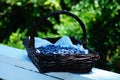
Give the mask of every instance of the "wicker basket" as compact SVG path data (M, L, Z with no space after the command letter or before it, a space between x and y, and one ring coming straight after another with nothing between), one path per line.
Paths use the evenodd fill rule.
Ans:
M27 50L29 58L30 58L34 65L38 68L39 72L54 72L58 71L77 72L81 72L83 73L90 72L92 68L93 67L95 62L99 59L99 54L97 52L93 51L86 47L86 31L85 26L81 20L75 15L67 11L63 10L59 11L56 11L45 16L41 18L40 19L36 25L35 28L32 29L30 36L30 38L26 38L23 42L23 43ZM45 19L49 18L48 17L56 15L57 14L65 14L72 17L77 21L78 21L81 26L83 33L83 37L81 41L82 45L89 50L89 54L64 54L66 55L55 54L49 55L51 54L41 54L36 51L35 45L34 34L37 29L37 28L40 24L44 24ZM72 37L70 37L71 41L75 44L79 44L81 42ZM55 42L60 38L44 38L47 39L48 41Z

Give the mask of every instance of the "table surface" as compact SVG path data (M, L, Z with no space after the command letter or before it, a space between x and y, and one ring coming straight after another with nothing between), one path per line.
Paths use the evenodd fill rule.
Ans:
M80 73L76 73L64 72L50 72L42 74L40 73L39 72L35 66L33 64L29 58L28 59L27 52L24 50L18 49L10 47L0 44L0 78L7 80L120 80L120 74L104 70L96 68L93 68L91 72L89 73L84 74Z

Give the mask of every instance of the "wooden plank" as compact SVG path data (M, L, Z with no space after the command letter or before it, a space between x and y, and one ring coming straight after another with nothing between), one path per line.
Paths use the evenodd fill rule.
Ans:
M7 63L0 62L0 76L2 79L9 80L59 80L54 78L41 74L37 73L36 73L32 71L26 70L15 66Z
M93 80L93 79L81 76L82 75L76 75L76 73L63 72L50 72L45 74L52 75L53 75L60 78L67 80Z
M0 62L4 62L4 63L13 65L23 67L30 70L34 70L34 71L38 72L37 68L31 63L33 62L22 61L18 59L13 58L6 56L0 54Z
M38 72L37 68L34 66L32 62L22 61L18 59L9 57L4 55L0 54L0 62L2 62L8 64L13 65L17 67L19 67L30 70L37 72Z
M104 70L96 68L94 68L91 70L93 71L88 74L77 74L75 75L79 75L84 77L87 77L94 80L120 80L120 74L109 71Z
M6 80L41 80L39 79L46 80L61 80L61 78L59 78L43 74L40 74L35 66L30 62L25 62L18 60L17 59L6 56L0 54L0 77Z
M0 54L2 54L9 57L18 59L23 61L27 61L27 62L31 60L27 57L27 52L24 50L19 49L11 47L1 44L0 45Z

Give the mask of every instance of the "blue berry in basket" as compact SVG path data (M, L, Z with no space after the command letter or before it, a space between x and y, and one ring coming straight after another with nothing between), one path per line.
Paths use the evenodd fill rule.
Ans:
M84 51L81 51L76 48L72 47L64 47L57 45L49 45L45 46L42 46L36 49L38 50L35 50L39 53L48 54L83 54Z

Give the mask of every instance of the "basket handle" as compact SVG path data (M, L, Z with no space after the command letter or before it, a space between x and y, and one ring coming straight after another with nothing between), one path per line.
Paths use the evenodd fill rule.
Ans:
M29 47L36 47L34 45L35 39L34 41L34 36L35 32L39 26L39 24L44 24L45 19L46 19L51 16L53 16L57 14L64 14L68 15L72 17L77 21L78 21L79 25L81 25L81 27L83 32L82 36L83 35L82 39L82 43L84 47L86 47L87 39L86 29L84 24L77 16L72 13L68 12L70 11L63 10L60 10L53 12L45 16L41 17L37 23L33 29L32 27L32 30L30 34L30 38Z

